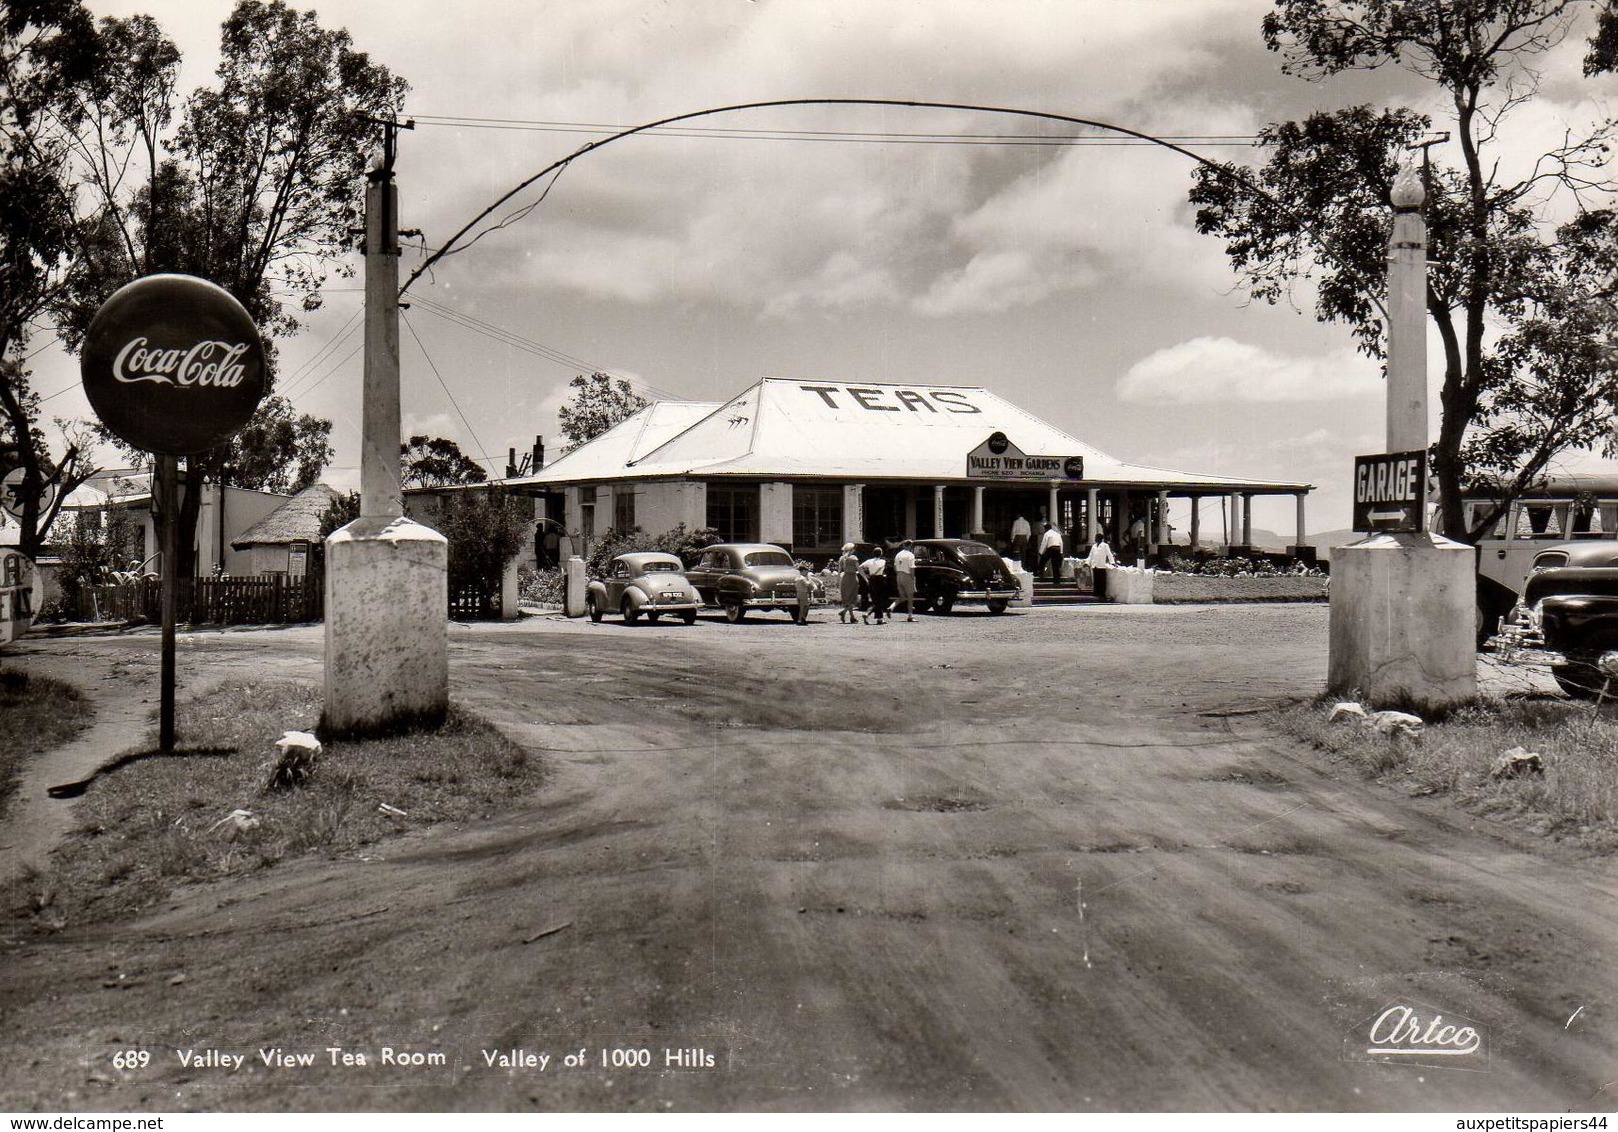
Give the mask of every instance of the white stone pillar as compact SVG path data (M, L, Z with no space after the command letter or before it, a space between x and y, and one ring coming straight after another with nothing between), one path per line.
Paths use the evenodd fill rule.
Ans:
M1200 548L1200 496L1193 494L1190 498L1191 506L1189 541L1189 549L1195 551Z
M1087 544L1093 546L1097 540L1099 508L1099 494L1098 489L1092 487L1086 489L1086 534Z
M321 729L332 736L382 733L441 722L448 707L447 615L447 540L436 531L403 517L400 483L400 411L397 309L398 273L397 210L391 168L370 173L366 202L365 280L366 292L365 357L362 414L361 517L328 537L325 602L325 698Z
M938 538L947 537L944 528L944 502L945 486L936 484L933 488L932 510L933 516L933 537Z
M1358 694L1372 705L1438 711L1476 698L1477 579L1474 548L1422 531L1411 533L1381 533L1333 550L1330 595L1328 689L1335 694ZM1392 195L1395 214L1389 253L1387 343L1387 446L1389 451L1422 450L1428 445L1426 397L1426 303L1427 281L1425 226L1419 211L1425 191L1414 167L1407 164L1396 180Z
M1048 491L1048 517L1052 527L1060 531L1062 527L1059 506L1059 490L1057 485L1052 483ZM1038 537L1038 531L1035 536Z
M984 513L985 487L980 485L972 487L971 518L971 530L967 533L973 537L980 537L986 535L984 524L985 518Z
M843 537L845 542L859 543L864 541L863 502L863 484L845 484L843 488Z
M1306 524L1305 505L1306 493L1299 491L1296 495L1296 522L1295 526L1296 536L1295 546L1301 548L1306 545Z
M1168 500L1168 493L1165 489L1157 492L1157 507L1152 542L1159 548L1168 541L1167 528Z
M1249 548L1253 546L1252 533L1252 494L1243 494L1241 498L1242 506L1242 545Z

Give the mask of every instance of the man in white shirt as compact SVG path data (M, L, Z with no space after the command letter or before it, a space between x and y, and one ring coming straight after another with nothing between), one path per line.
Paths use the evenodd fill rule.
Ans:
M1039 545L1040 557L1036 574L1042 575L1048 562L1051 573L1051 581L1055 582L1060 580L1060 571L1063 554L1063 541L1060 532L1047 521Z
M893 564L896 587L895 614L900 603L904 604L907 621L914 622L913 605L915 594L915 569L916 559L912 548L913 544L911 540L907 539L902 542L901 547L894 557Z
M1105 597L1107 592L1105 572L1117 565L1115 555L1107 542L1104 534L1099 533L1086 559L1087 563L1092 569L1092 592L1097 597Z
M1019 513L1012 525L1010 535L1010 556L1020 562L1024 561L1029 541L1032 535L1031 527L1027 519Z

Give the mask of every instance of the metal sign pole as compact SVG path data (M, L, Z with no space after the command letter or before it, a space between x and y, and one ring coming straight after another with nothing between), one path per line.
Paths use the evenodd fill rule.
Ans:
M173 753L175 745L175 728L174 724L176 643L175 636L177 598L178 519L177 458L170 455L157 455L159 502L163 517L163 568L161 586L160 738L160 751L165 754Z

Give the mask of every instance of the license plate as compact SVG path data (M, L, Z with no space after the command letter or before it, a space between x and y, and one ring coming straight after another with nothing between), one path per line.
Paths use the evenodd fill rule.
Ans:
M685 596L677 591L663 591L661 597L667 601L679 602Z

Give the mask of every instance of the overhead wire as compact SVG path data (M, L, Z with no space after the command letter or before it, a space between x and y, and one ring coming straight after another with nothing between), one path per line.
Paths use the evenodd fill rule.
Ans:
M410 320L401 309L400 320L409 331L434 375L479 452L477 459L493 464L498 458L487 453L484 446L459 405Z

